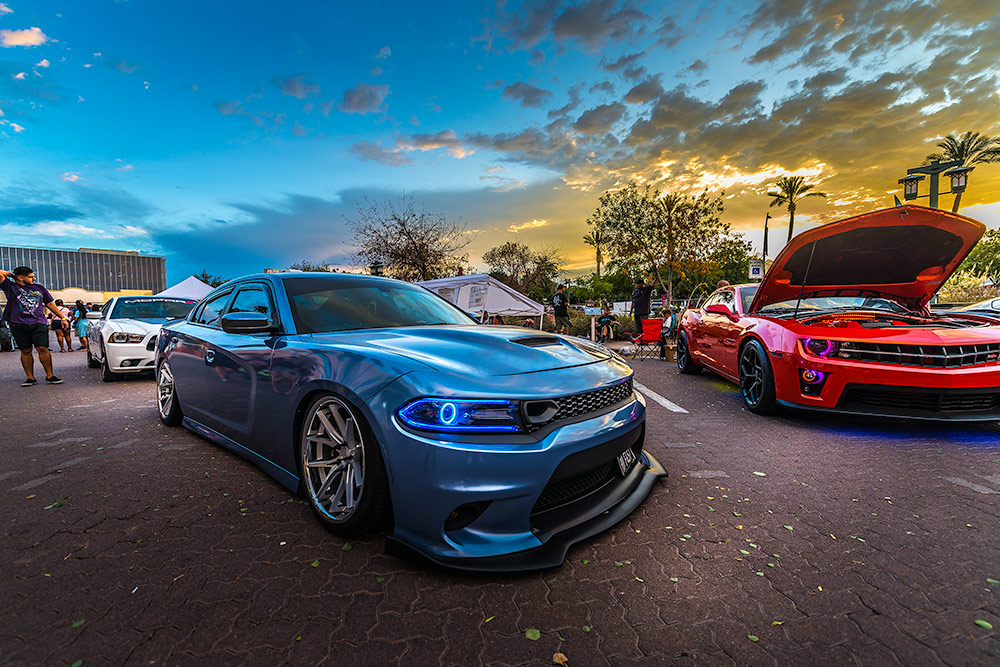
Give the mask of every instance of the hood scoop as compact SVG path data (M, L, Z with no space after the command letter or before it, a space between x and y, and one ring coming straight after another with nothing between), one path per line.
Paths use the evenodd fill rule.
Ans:
M510 342L530 347L558 346L562 345L561 339L551 336L531 336L522 338L510 339Z

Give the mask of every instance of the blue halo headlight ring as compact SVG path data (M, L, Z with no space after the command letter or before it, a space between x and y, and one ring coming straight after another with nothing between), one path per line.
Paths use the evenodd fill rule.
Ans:
M517 432L522 430L518 417L518 410L515 401L441 398L425 398L415 400L401 408L397 413L398 418L408 426L415 429L444 432L488 433Z

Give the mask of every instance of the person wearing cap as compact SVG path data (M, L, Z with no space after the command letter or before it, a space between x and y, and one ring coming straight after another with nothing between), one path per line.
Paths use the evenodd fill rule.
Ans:
M565 285L559 284L552 300L554 308L555 328L557 333L568 334L570 326L570 320L568 310L568 306L569 302L568 297L565 293Z
M21 386L26 387L38 384L34 374L34 359L31 348L34 347L44 370L47 382L51 384L59 384L64 381L53 374L52 359L49 349L49 326L45 313L46 308L54 314L55 318L61 320L60 326L68 327L68 321L65 315L56 307L54 299L45 287L36 283L33 271L30 267L22 266L15 268L13 272L0 270L0 288L6 294L7 302L1 318L10 324L12 334L20 351L21 363L27 377Z
M648 318L650 311L650 299L653 285L647 285L643 279L636 280L636 287L632 296L632 309L635 320L636 335L642 335L642 320Z

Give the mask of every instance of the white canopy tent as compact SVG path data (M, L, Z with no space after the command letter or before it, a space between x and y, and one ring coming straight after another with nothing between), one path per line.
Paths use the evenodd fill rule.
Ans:
M473 274L419 282L418 284L436 293L465 311L480 314L485 310L491 315L539 317L544 315L545 307L505 284L486 274ZM538 326L541 328L541 318Z
M161 296L196 299L200 300L214 289L194 276L191 276L183 281L155 295Z

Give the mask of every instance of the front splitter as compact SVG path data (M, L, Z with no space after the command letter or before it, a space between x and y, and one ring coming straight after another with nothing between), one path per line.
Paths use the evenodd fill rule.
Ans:
M582 523L555 534L545 543L537 547L508 554L484 557L439 557L425 553L391 536L386 537L385 552L393 556L427 562L450 569L479 572L511 572L547 569L559 566L564 562L569 548L579 542L608 529L622 521L648 497L658 479L667 476L667 472L656 458L643 449L640 460L647 466L638 483L630 493L603 513Z

